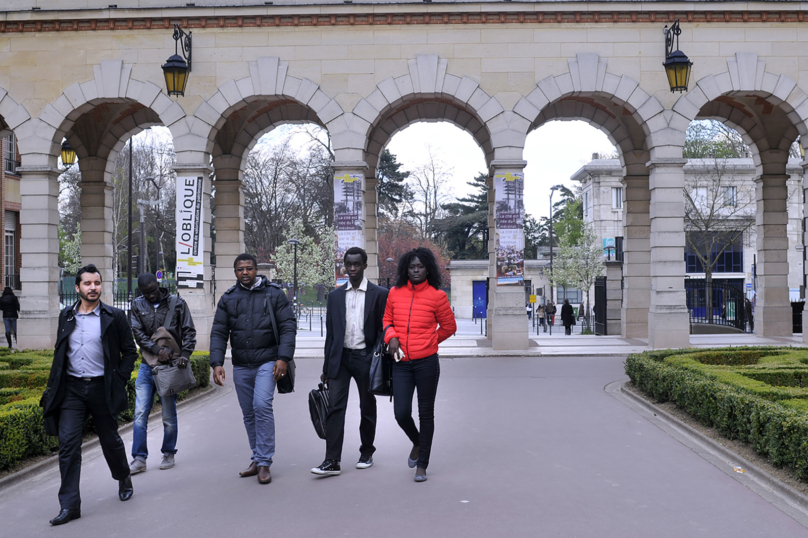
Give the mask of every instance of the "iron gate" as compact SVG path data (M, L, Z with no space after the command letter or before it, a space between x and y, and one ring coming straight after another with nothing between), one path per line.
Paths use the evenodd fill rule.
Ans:
M726 281L713 281L709 286L705 280L699 279L686 279L685 283L687 302L691 324L709 324L733 327L745 333L746 327L746 312L744 304L744 293L740 288Z
M607 280L605 276L596 277L595 285L594 310L594 331L596 335L607 335L607 303L606 284Z

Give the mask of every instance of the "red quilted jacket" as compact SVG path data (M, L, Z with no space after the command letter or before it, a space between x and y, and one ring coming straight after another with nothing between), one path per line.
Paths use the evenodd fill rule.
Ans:
M383 327L392 326L385 334L385 344L393 338L399 338L401 348L405 355L404 361L425 358L437 353L439 344L454 334L457 328L454 315L445 292L435 289L425 281L414 286L410 282L404 287L395 287L389 291L383 322Z

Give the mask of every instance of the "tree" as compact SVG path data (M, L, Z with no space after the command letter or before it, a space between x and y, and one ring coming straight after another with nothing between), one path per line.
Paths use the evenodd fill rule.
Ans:
M545 231L541 222L528 214L525 214L524 221L525 249L524 259L537 259L538 255L538 247L544 244L542 240L546 238L546 236L542 234L549 233L549 230Z
M426 162L419 166L410 174L409 183L413 196L405 201L407 209L403 215L416 225L420 240L436 240L435 221L444 216L442 206L451 200L451 190L449 185L452 170L445 163L435 156L433 149L428 146Z
M755 194L753 188L734 178L728 169L726 159L706 159L696 163L706 171L693 175L684 188L685 204L685 215L684 219L688 251L696 257L705 274L706 294L708 312L712 312L713 305L712 288L713 272L727 250L741 245L745 237L754 229L756 210Z
M434 220L434 228L440 239L454 259L480 259L488 256L488 197L487 174L481 173L466 184L474 188L471 194L454 202L443 204L441 209L448 215L443 218Z
M410 172L399 170L404 164L397 162L396 156L385 148L380 156L376 175L379 213L391 217L399 217L399 208L407 198L413 196L406 182L410 175Z
M739 158L748 157L750 150L738 132L718 120L701 120L691 122L686 132L686 138L683 153L684 158L690 159L699 158Z
M59 259L59 266L64 269L68 275L74 275L83 266L80 252L81 240L81 236L80 223L76 225L76 231L72 233L68 233L61 222L58 227L58 234L60 246Z
M561 212L561 217L554 222L554 232L558 237L559 244L567 243L565 244L575 245L579 244L584 229L583 210L583 203L580 197L565 201L566 204Z
M582 226L580 235L576 238L574 243L571 239L575 236L569 235L562 239L558 252L553 262L552 272L555 283L568 287L574 287L586 291L586 304L585 315L588 322L591 309L590 298L590 291L595 282L596 278L602 275L604 266L603 259L603 251L593 225L589 222Z
M334 231L332 227L328 227L321 233L315 236L307 234L301 219L297 218L288 225L288 237L297 239L299 243L297 247L297 273L298 287L308 286L313 287L322 286L328 289L333 288L335 279ZM272 257L275 263L277 277L289 283L294 282L294 273L295 247L285 242L279 244Z

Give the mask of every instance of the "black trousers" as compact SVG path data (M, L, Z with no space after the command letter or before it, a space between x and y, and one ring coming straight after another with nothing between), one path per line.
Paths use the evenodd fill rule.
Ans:
M344 425L351 378L355 380L358 391L361 416L360 425L360 455L372 455L375 451L374 445L377 417L377 408L375 396L369 392L369 375L371 360L371 350L361 350L343 349L339 371L336 378L329 378L329 396L330 408L326 421L327 434L326 443L326 459L340 461L344 437Z
M118 433L118 426L116 417L112 415L106 402L104 377L93 378L89 381L68 376L66 382L66 393L60 409L59 428L59 464L61 476L61 485L58 496L62 509L79 509L81 505L80 492L81 453L82 435L84 424L88 415L92 416L103 452L114 480L121 480L130 475L124 444Z
M408 437L414 446L420 446L417 466L424 469L428 467L434 430L434 407L440 372L438 354L426 358L397 362L393 366L394 415L399 425ZM412 414L412 404L414 392L417 387L418 397L418 407L420 430L416 427Z

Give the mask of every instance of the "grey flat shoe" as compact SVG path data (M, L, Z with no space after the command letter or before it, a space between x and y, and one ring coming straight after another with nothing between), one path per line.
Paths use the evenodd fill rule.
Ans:
M415 473L414 480L416 482L425 482L427 479L426 469L418 468Z

